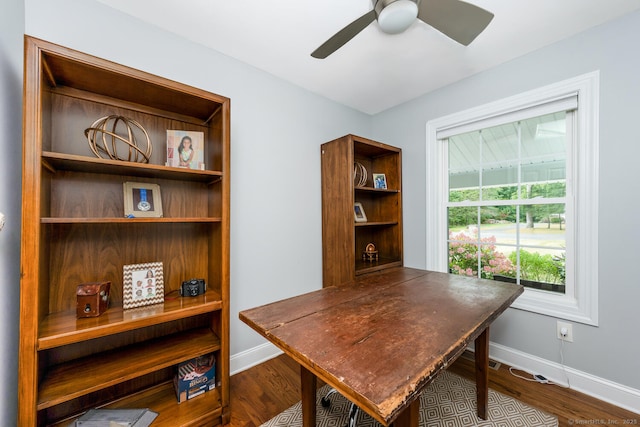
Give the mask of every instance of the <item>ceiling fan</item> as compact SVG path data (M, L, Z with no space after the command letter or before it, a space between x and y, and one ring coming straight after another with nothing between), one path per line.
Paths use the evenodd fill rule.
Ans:
M326 41L310 55L315 58L323 59L330 55L354 37L376 19L382 31L391 34L396 34L405 31L417 18L433 27L458 43L467 46L485 29L495 15L479 7L460 0L373 0L373 9L349 24Z

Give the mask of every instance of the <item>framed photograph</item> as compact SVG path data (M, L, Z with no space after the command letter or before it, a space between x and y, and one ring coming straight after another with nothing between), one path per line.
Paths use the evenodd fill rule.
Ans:
M359 202L355 202L354 204L354 208L355 222L367 222L367 218L363 207L361 203Z
M131 182L126 182L123 184L124 196L124 213L125 217L133 218L138 217L163 217L163 213L162 206L160 189L159 185L155 184Z
M196 131L172 130L167 130L167 166L201 170L205 170L204 157L204 133Z
M387 183L385 174L379 173L373 173L373 178L374 188L379 189L387 189Z
M163 268L162 262L154 262L152 263L125 265L123 268L123 309L130 309L150 305L159 304L164 302L164 291Z

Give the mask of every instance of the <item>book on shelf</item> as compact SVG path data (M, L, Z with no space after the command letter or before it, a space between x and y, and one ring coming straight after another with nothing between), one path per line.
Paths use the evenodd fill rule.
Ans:
M147 427L151 424L158 414L146 408L142 409L92 409L88 411L76 420L70 427Z

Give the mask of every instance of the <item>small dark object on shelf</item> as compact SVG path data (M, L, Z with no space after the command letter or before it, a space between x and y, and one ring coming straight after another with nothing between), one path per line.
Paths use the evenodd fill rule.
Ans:
M180 296L187 296L194 297L202 294L206 292L206 284L204 279L192 279L182 282L180 290Z
M109 303L110 289L111 281L106 281L104 282L93 282L83 283L77 286L76 297L77 297L76 312L78 318L94 317L98 317L107 310Z

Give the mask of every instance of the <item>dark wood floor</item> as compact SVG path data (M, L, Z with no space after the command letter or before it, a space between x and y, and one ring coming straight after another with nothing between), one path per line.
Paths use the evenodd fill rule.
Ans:
M230 427L257 427L297 402L300 398L300 367L286 355L282 355L233 376L230 383L231 391L231 416ZM507 366L503 365L497 370L490 369L490 388L559 417L559 427L574 425L640 425L640 415L622 409L572 390L553 385L525 381L511 375ZM460 358L449 369L457 374L473 379L474 375L473 362L465 358Z

